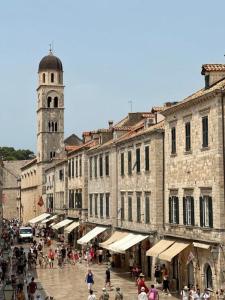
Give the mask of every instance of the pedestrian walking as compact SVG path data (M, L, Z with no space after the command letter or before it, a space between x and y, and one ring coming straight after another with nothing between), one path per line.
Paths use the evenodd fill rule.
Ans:
M115 300L123 300L123 294L120 290L120 287L116 287Z
M138 300L148 300L146 292L145 293L145 288L143 287L141 287L141 291L138 296Z
M160 269L158 265L156 265L155 268L154 276L155 278L155 283L157 287L157 283L158 284L162 281L160 280L161 276L161 272Z
M167 269L164 263L162 266L162 267L161 271L163 280L163 293L165 293L167 295L171 296L169 289L169 274Z
M90 269L89 269L87 274L86 275L85 281L86 281L88 288L88 290L91 290L92 288L93 283L94 285L94 276Z
M159 296L158 291L152 283L150 290L149 288L148 299L149 300L159 300Z
M201 294L200 298L203 300L210 300L210 294L208 289L206 288L202 294Z
M102 294L100 295L99 300L108 300L109 299L109 295L106 289L107 288L103 288L102 290Z
M48 254L49 264L50 268L53 268L55 254L53 250L50 248Z
M102 264L103 253L103 249L99 249L99 264Z
M110 270L111 269L107 268L105 274L105 287L107 287L107 284L111 290L111 283L110 276L111 278L110 274Z
M189 300L189 288L186 286L185 285L180 294L181 295L181 299L184 300Z
M28 285L28 295L30 300L34 300L36 298L34 298L36 290L37 290L37 285L35 281L34 280L34 276L33 278L32 276L31 281Z
M142 293L141 292L142 287L144 288L146 293L148 293L149 290L148 289L145 283L144 275L142 272L139 276L139 278L137 282L138 290L138 294Z
M93 290L90 290L89 293L88 300L96 300L96 297L94 293L93 294Z
M17 300L26 300L24 291L23 290L23 286L19 285L21 286L18 286L18 289L16 297Z

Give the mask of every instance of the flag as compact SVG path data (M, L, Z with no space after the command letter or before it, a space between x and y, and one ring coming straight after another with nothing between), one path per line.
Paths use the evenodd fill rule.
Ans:
M42 196L40 196L38 203L38 204L40 207L44 205L44 202Z
M189 264L195 257L193 253L192 252L191 250L188 256L186 264Z

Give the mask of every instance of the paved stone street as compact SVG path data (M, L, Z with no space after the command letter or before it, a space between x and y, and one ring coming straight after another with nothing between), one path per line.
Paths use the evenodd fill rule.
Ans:
M54 269L37 269L37 273L39 284L43 289L43 293L48 295L55 296L55 300L59 300L63 299L72 300L87 299L88 294L87 287L85 280L85 274L87 270L86 262L80 264L76 264L76 266L68 265L65 266L64 269L59 269L56 265ZM113 271L111 274L111 280L113 288L113 291L110 291L110 299L114 299L114 290L116 286L120 286L124 294L124 299L137 300L137 288L134 283L129 277L129 274L125 273L120 273ZM100 297L101 290L104 285L104 277L106 266L104 265L92 265L91 268L94 274L94 281L95 279L94 289L97 299ZM170 299L174 299L174 297L164 296L160 295L160 299L164 299L168 298ZM151 282L147 282L148 287Z

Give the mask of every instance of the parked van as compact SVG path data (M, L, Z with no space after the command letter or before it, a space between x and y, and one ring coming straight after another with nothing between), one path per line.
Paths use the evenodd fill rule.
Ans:
M33 240L33 232L32 227L20 227L19 229L19 233L18 240L19 242L23 242L27 241L32 242Z

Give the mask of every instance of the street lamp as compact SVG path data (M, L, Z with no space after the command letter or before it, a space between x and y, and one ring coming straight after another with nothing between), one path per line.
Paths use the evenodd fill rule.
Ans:
M4 291L4 300L12 300L13 298L14 290L11 284L12 283L6 283L6 284L3 291Z

